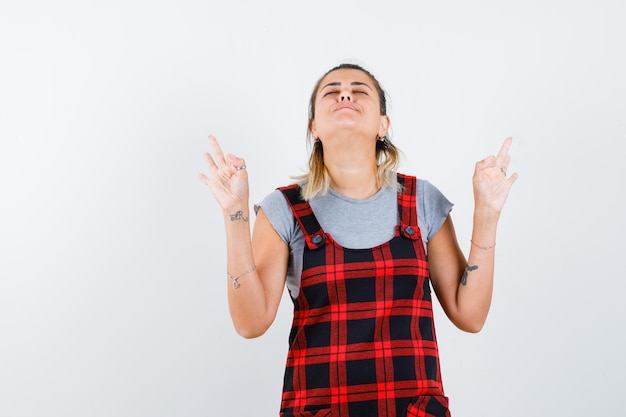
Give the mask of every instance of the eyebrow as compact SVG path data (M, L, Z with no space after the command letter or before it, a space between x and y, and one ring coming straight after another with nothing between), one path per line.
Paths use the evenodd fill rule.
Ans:
M352 86L364 86L368 88L373 91L373 89L367 84L363 82L354 81L349 84ZM332 82L327 84L319 90L321 91L325 88L330 87L334 87L341 86L341 82Z

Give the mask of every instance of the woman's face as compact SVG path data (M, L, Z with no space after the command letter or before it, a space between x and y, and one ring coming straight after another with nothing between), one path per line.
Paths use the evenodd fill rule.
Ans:
M364 72L354 69L339 69L328 74L322 79L315 98L315 116L311 123L311 132L314 138L318 138L322 140L342 131L346 133L357 133L373 139L385 135L389 126L388 116L380 114L380 98L375 86L370 77Z

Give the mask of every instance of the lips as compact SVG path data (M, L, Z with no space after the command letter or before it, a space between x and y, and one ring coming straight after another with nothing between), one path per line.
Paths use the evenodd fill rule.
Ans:
M335 110L348 109L356 111L356 108L350 103L342 103L338 105Z

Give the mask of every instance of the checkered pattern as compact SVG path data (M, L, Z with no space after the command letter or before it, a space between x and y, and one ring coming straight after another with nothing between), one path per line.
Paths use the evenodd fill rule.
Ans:
M398 180L404 190L398 194L399 223L393 240L370 249L345 249L322 230L309 204L302 199L297 185L280 188L286 198L305 237L300 293L294 304L294 315L284 381L281 417L329 416L354 417L401 417L450 416L441 381L437 346L433 322L428 265L418 225L415 192L416 178L398 174Z

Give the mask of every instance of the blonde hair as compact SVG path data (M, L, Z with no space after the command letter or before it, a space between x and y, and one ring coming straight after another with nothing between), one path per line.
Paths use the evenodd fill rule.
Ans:
M343 63L326 72L316 83L309 101L309 120L307 132L307 138L310 149L312 144L308 165L309 171L293 178L302 184L302 197L306 200L323 195L327 192L330 186L330 177L324 163L322 142L318 139L313 140L311 133L311 126L315 116L315 100L322 81L329 73L342 69L353 69L361 71L368 75L372 81L378 93L380 100L380 115L387 115L387 105L386 94L377 79L368 71L359 65L348 63ZM376 141L377 174L376 181L378 187L389 186L395 188L399 187L395 175L400 162L400 151L390 140L387 135Z

